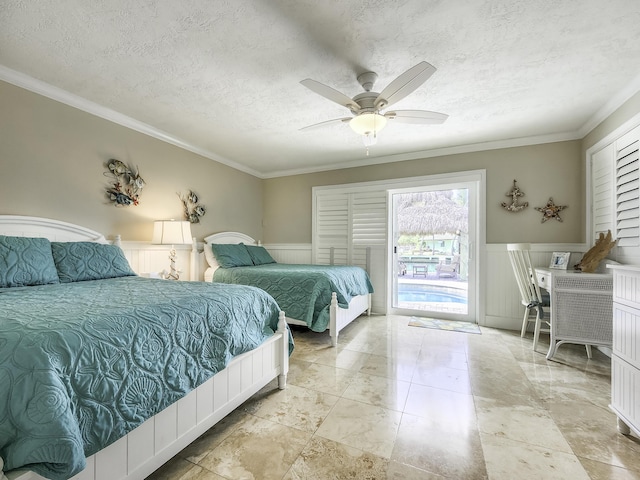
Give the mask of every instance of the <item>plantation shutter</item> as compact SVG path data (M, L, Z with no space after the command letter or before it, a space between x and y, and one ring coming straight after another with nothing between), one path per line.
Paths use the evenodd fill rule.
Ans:
M609 229L613 234L615 230L614 225L615 211L614 206L613 173L614 151L612 143L592 156L591 171L592 211L592 240L594 241L598 238L600 233L606 234Z
M313 253L314 264L344 264L360 266L368 272L375 291L372 297L372 309L377 312L384 312L386 293L386 260L387 224L387 198L386 191L378 188L367 188L345 186L341 188L331 187L324 189L320 187L314 188Z
M617 142L618 146L615 163L615 189L616 211L616 230L617 246L622 247L635 247L640 245L640 187L639 168L640 164L639 149L639 129L635 129Z
M313 244L313 262L317 264L348 264L349 238L349 196L345 193L333 192L329 195L320 195L316 196L314 227Z

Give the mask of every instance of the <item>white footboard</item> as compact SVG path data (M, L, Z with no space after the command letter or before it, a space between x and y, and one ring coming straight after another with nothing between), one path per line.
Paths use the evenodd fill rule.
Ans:
M330 334L333 347L337 346L339 332L350 323L364 312L370 315L371 309L371 295L369 294L353 297L347 309L338 307L337 295L333 291L330 312Z
M337 294L332 291L332 300L330 306L330 310L329 331L333 347L337 346L339 332L356 318L365 312L370 316L371 308L371 295L369 294L353 297L348 308L339 307L337 300ZM308 326L306 322L288 317L286 317L287 323L295 325Z
M289 363L288 336L284 316L281 312L278 330L276 334L254 350L234 358L227 367L183 398L147 421L116 442L87 459L87 467L71 480L142 480L170 459L276 377L280 388L285 388ZM7 473L8 480L45 480L41 476L29 471L22 470Z

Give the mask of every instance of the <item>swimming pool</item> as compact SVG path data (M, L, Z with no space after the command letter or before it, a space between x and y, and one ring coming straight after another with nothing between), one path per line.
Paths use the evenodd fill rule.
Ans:
M456 303L467 304L467 296L466 291L452 288L433 285L405 284L400 284L398 287L398 302L441 303Z

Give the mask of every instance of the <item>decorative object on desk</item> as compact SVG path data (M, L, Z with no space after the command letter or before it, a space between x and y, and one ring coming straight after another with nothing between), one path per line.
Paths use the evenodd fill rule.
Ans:
M185 195L177 194L182 201L184 206L185 219L191 223L200 223L200 217L205 216L206 210L204 206L198 204L199 199L197 194L191 190Z
M603 259L608 255L610 251L616 244L616 240L612 240L612 235L609 229L606 236L601 232L593 247L585 253L579 263L574 266L575 270L581 271L585 273L594 273Z
M504 195L511 197L512 200L511 203L503 202L501 204L502 207L511 212L518 212L529 206L528 202L519 203L519 198L525 195L523 191L517 186L515 178L513 181L513 186L511 190Z
M187 221L161 220L163 221L155 221L152 244L171 245L169 257L170 261L170 272L162 271L162 279L179 280L180 271L176 269L176 255L175 244L191 244L192 240L190 227L190 223Z
M566 270L569 263L570 252L553 252L549 268L559 269Z
M550 197L546 205L542 207L533 207L538 211L542 212L543 216L540 223L543 223L550 219L555 219L560 222L563 221L559 214L564 209L568 208L568 206L563 206L555 205L552 197Z
M108 171L105 172L105 176L113 176L113 184L106 189L107 198L116 206L121 206L138 205L140 193L145 185L145 181L141 178L138 168L134 169L126 165L122 161L115 159L110 159L105 165Z

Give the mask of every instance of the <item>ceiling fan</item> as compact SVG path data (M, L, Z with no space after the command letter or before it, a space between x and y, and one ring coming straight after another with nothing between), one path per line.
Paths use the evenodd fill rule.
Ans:
M437 69L430 64L422 61L400 75L379 93L371 91L378 75L373 72L366 72L358 75L357 79L365 91L351 98L344 94L326 85L311 79L301 80L301 84L323 97L349 109L353 116L333 119L304 127L300 130L306 130L338 123L348 123L356 133L363 135L364 143L367 147L376 143L378 134L385 126L389 120L400 123L419 124L441 124L447 119L448 115L436 112L420 110L400 110L381 112L385 109L409 95L430 78Z

